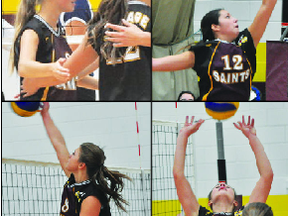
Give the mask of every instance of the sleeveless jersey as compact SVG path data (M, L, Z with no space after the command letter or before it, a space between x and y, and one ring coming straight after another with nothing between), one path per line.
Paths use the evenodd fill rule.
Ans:
M256 50L254 46L253 40L249 31L246 29L240 33L235 42L231 43L216 40L207 42L201 42L188 50L195 52L195 62L194 69L200 78L199 84L200 92L200 99L204 101L248 101L249 99L253 77L256 70Z
M101 208L99 216L111 216L109 203L107 198L103 191L90 180L87 180L80 183L76 183L75 180L73 173L70 177L64 186L62 197L60 213L60 216L79 216L81 209L81 205L84 199L88 197L89 196L93 196L97 198L100 202L101 204Z
M242 210L243 212L244 207L243 207L239 210L235 212L233 212L235 213L231 215L231 213L214 213L210 211L204 207L200 206L198 214L198 216L241 216L242 214Z
M100 57L99 72L99 95L101 101L151 101L151 48L149 47L138 46L125 48L126 50L125 54L115 65L111 64L108 59L101 58L100 47L103 42L104 34L104 28L101 36L97 41L97 45L92 45ZM151 8L145 4L139 1L128 1L128 12L126 20L136 25L144 31L150 32L151 30L150 18L151 14Z
M67 57L71 54L71 50L64 36L65 34L64 30L59 25L57 33L44 19L37 15L34 16L23 28L20 32L16 40L15 45L15 61L16 69L18 69L18 64L20 52L20 45L21 37L24 31L28 29L31 29L38 35L39 41L38 47L36 55L36 61L43 63L49 63L57 61L61 57ZM24 98L21 93L20 100L35 101L45 101L45 100L49 101L73 100L77 100L76 91L72 90L63 90L61 86L59 88L53 87L40 88L36 93L30 96ZM20 79L21 83L24 78L22 76Z

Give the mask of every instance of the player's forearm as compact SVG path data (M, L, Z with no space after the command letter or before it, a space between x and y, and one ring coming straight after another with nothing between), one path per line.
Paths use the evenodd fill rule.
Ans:
M185 158L186 151L188 139L188 137L187 135L183 133L179 133L177 140L177 144L176 148L174 161L173 172L174 178L184 177Z
M81 79L77 82L77 86L79 87L83 87L88 89L97 90L98 90L98 80L95 78L88 75L87 76Z
M143 31L140 36L139 45L147 47L151 47L151 33L149 32L145 32Z
M25 62L19 62L18 66L18 70L19 76L29 78L39 78L48 77L52 75L52 69L53 71L52 64L50 63L42 63L35 61L27 61Z
M42 117L44 125L46 129L46 131L51 142L53 146L57 153L59 146L66 146L64 138L59 130L54 123L49 113L47 112L43 114L42 113Z
M249 140L250 145L254 153L258 170L261 177L266 179L270 181L272 181L273 177L273 171L269 160L264 150L264 148L260 141L256 135L250 135Z

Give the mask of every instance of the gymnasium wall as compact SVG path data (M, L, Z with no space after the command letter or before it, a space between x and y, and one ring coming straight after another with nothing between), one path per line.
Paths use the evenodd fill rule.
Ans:
M138 145L140 142L141 148L141 168L150 169L150 144L151 140L150 113L150 103L137 102L139 129L139 142L137 137L135 102L119 103L95 103L83 102L79 103L75 102L51 102L50 113L55 123L59 128L65 138L69 152L73 152L82 142L92 142L103 148L106 155L106 166L133 168L140 168ZM50 142L43 125L40 113L36 113L34 116L27 118L17 116L10 107L10 102L2 102L2 158L9 158L21 160L28 160L48 162L58 162L55 152Z
M228 184L235 188L237 193L244 196L244 204L248 202L246 197L249 197L259 178L259 174L256 165L254 155L249 145L248 141L241 132L234 127L233 122L241 121L242 115L251 115L255 120L255 125L257 132L259 138L271 163L274 174L274 178L268 201L277 212L276 216L288 215L288 211L283 206L287 203L288 195L288 107L288 103L278 102L274 103L268 102L263 103L247 102L241 102L238 111L234 116L227 120L223 121L223 132L227 174ZM152 118L159 120L185 122L185 115L195 115L197 119L207 119L198 132L193 135L192 140L194 145L195 181L195 186L194 191L199 200L203 205L208 202L206 198L210 190L218 183L217 160L217 146L215 120L211 119L205 111L203 103L193 103L178 102L178 107L176 110L174 102L166 102L158 103L154 102L152 108Z

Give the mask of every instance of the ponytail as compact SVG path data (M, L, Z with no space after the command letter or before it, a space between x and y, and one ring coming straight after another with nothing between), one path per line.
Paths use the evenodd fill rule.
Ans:
M128 176L117 171L113 171L109 170L105 165L104 167L104 162L106 158L102 149L96 145L92 143L84 143L80 145L81 151L80 158L79 156L79 161L85 163L87 168L87 173L89 177L93 183L100 187L103 192L108 195L108 202L112 198L118 208L126 212L126 210L123 204L127 205L129 203L122 197L121 193L124 187L123 179L132 180Z
M42 0L21 0L18 9L14 25L15 31L12 48L11 47L9 62L9 68L10 74L12 74L15 66L14 57L15 59L15 47L16 41L22 28L26 25L29 20L36 14L36 8L35 10L36 5Z
M127 212L123 204L128 205L128 202L122 197L121 193L124 187L124 184L123 179L127 179L131 181L131 180L128 176L117 171L113 171L109 170L106 166L102 165L99 170L100 171L96 172L92 179L93 182L97 182L105 193L109 195L108 198L109 202L112 198L118 208L126 212Z
M88 32L89 37L87 43L99 47L100 45L100 53L103 57L103 58L108 60L112 62L112 64L116 64L118 58L123 56L125 49L123 48L117 48L113 47L113 43L108 41L104 39L103 43L97 45L97 39L103 37L102 31L107 22L117 25L123 25L122 21L125 17L128 10L127 0L102 0L98 9L96 13L92 19L89 23L90 29L89 27Z

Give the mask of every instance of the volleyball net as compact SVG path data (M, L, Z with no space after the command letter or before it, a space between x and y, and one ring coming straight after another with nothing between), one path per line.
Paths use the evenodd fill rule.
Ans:
M178 123L174 122L161 121L153 120L152 129L152 198L152 215L156 215L175 216L184 212L181 210L181 206L178 200L177 192L175 186L173 176L173 166L178 132L183 125ZM185 175L194 190L195 190L194 171L194 164L193 162L194 158L193 147L191 138L189 138L187 146L185 162Z
M14 160L2 159L2 216L32 216L36 215L47 216L59 216L63 186L68 179L59 165L50 163L34 162ZM111 212L112 216L125 215L134 215L145 216L150 214L151 210L151 186L150 188L151 177L150 170L138 169L115 168L109 167L110 170L116 170L129 176L132 180L131 182L125 179L124 180L124 188L122 192L123 198L129 202L129 206L126 206L127 214L119 211L113 201L110 202Z

